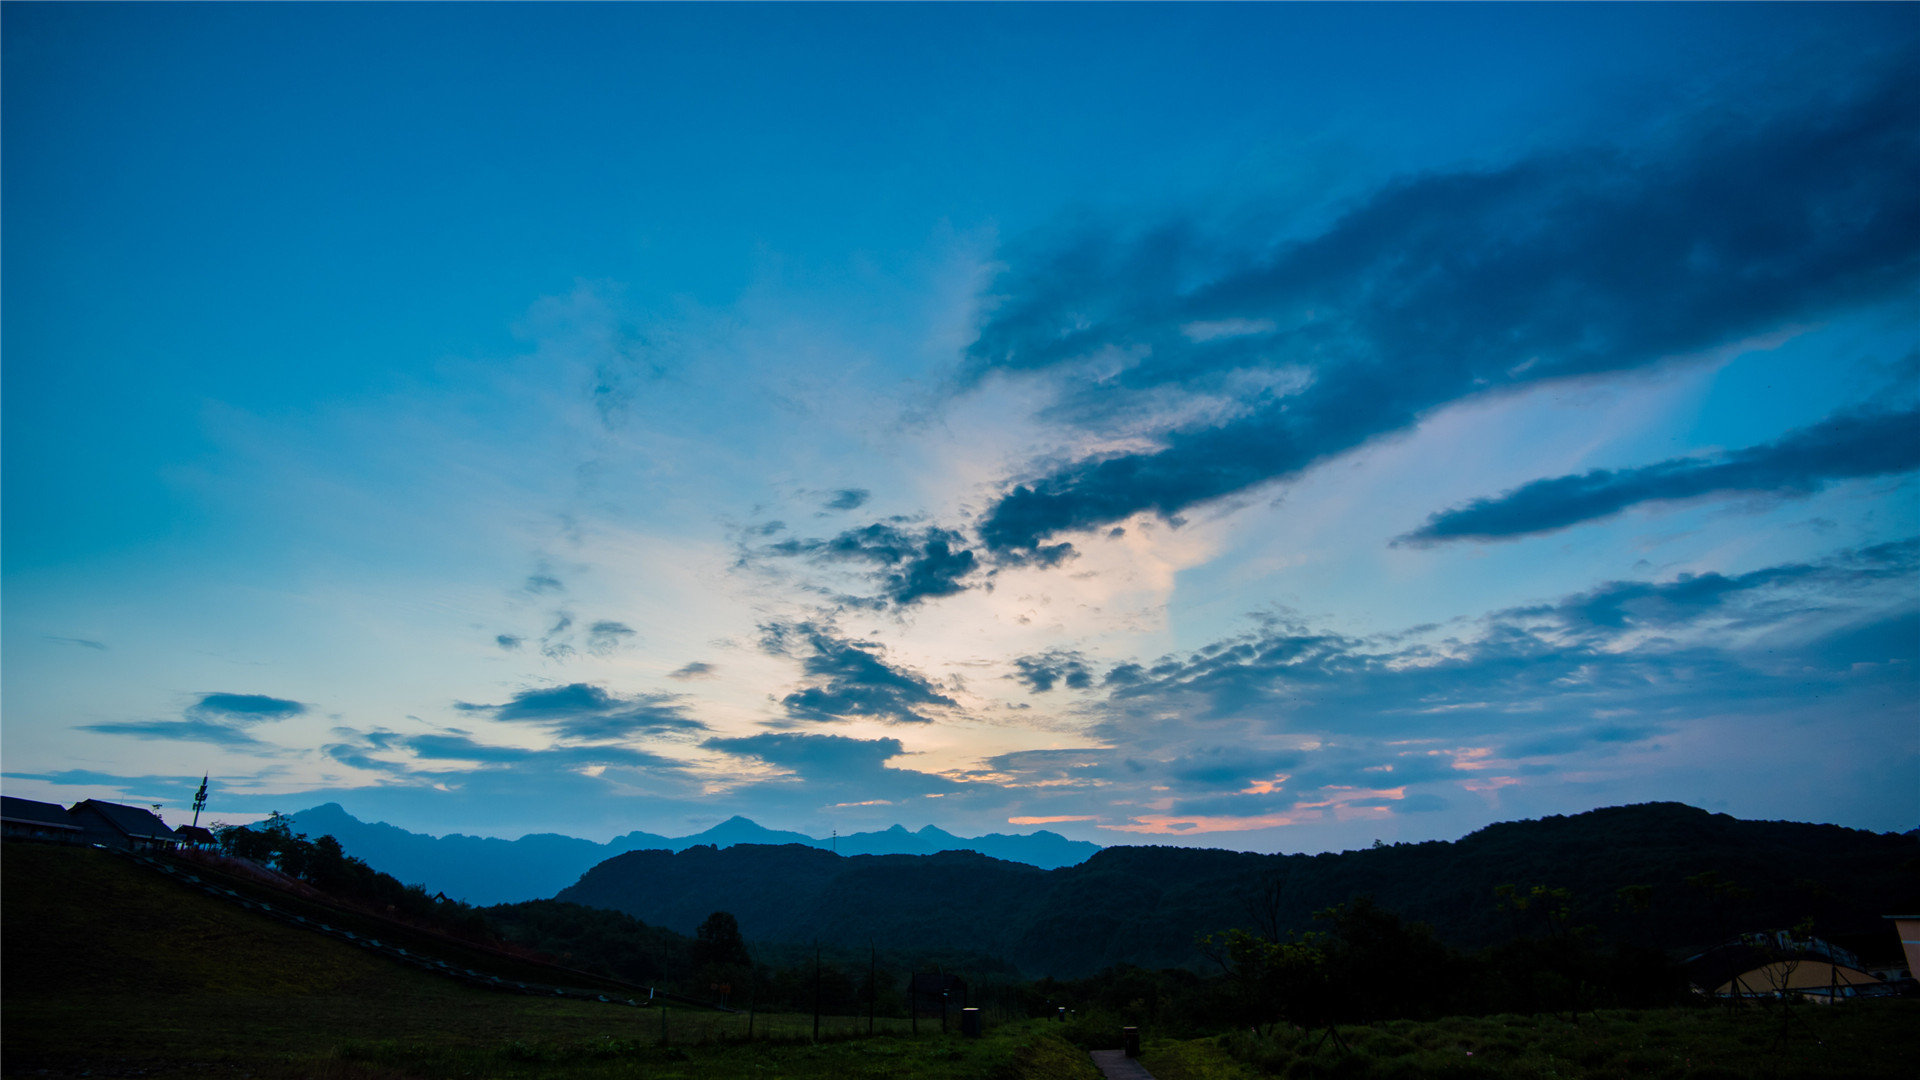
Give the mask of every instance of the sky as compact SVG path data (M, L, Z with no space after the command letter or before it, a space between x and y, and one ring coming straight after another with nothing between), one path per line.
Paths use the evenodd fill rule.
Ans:
M1886 5L5 5L0 8L0 468L0 773L11 796L158 803L176 825L209 774L205 824L326 803L423 833L690 834L736 814L810 834L932 824L964 835L1049 829L1077 839L1301 852L1459 836L1492 822L1664 799L1743 816L1907 831L1920 817L1920 6Z

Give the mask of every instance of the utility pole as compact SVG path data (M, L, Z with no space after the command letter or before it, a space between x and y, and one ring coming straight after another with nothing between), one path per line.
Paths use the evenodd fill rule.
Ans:
M198 827L198 819L207 801L208 789L208 776L203 774L203 779L196 794L192 807L194 812L193 825Z

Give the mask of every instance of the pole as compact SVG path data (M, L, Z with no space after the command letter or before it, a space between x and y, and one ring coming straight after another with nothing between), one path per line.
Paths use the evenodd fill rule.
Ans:
M816 938L816 958L813 1003L813 1041L817 1043L819 1039L821 1008L821 973L820 948Z
M869 1020L869 1036L874 1034L877 1011L877 950L870 938Z

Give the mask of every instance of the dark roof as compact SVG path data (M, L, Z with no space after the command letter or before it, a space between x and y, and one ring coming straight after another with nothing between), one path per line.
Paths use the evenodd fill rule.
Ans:
M171 840L175 838L174 830L152 812L146 809L90 799L77 804L71 809L75 817L89 811L103 819L117 831L130 838Z
M194 825L183 825L175 828L174 833L177 838L183 842L205 844L212 844L216 842L216 838L208 829Z
M0 818L11 823L29 824L40 827L79 831L81 827L72 820L67 810L63 806L9 796L0 796Z

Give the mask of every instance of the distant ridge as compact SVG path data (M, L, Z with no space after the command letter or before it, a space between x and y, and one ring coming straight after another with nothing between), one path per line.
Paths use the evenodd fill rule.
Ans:
M842 855L923 855L970 850L999 859L1049 869L1077 865L1102 850L1099 844L1071 840L1050 831L962 838L930 825L914 832L897 825L886 830L819 839L795 832L770 829L737 815L702 832L676 839L637 830L602 843L556 834L530 834L513 840L455 834L438 837L411 832L386 823L360 821L335 802L292 813L296 829L311 836L334 835L346 852L399 879L473 904L486 905L547 898L574 884L586 870L616 855L643 850L681 851L705 845L723 849L743 844L766 845L796 844L830 850Z
M1811 915L1821 936L1897 958L1898 941L1883 916L1920 907L1920 845L1911 837L1825 825L1741 820L1676 803L1654 803L1490 825L1456 841L1385 845L1340 853L1274 855L1183 847L1115 846L1075 866L1047 870L973 854L834 856L809 846L763 845L626 852L594 867L556 899L624 912L648 924L688 935L711 911L729 911L749 941L966 950L998 957L1030 976L1082 977L1123 962L1146 968L1207 966L1196 938L1264 918L1273 933L1316 930L1315 912L1364 894L1406 919L1429 923L1444 942L1469 951L1539 929L1540 913L1502 909L1496 891L1502 885L1567 889L1573 927L1592 926L1602 938L1687 955L1744 931L1791 926ZM1733 889L1716 893L1698 885L1705 873ZM1622 898L1629 888L1648 902L1642 909Z

